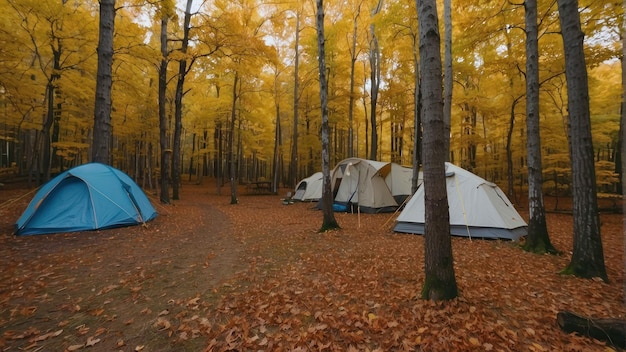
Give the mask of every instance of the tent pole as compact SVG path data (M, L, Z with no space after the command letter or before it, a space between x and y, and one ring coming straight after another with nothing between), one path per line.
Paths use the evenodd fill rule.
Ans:
M394 217L403 206L412 198L413 194L412 194L405 198L405 199L402 203L387 220L384 224L380 226L381 229L387 225L392 218L394 218Z

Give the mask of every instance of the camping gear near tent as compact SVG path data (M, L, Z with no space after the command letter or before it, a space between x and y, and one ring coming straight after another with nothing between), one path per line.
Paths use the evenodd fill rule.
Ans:
M296 201L318 201L322 198L323 184L323 172L317 172L312 175L300 181L296 186L294 196L291 198Z
M527 234L527 225L506 196L498 186L470 172L450 163L446 163L446 181L450 220L450 231L452 235L481 238L495 238L516 240ZM424 234L425 216L424 187L420 186L399 215L393 231L407 233Z
M35 195L29 205L16 223L15 235L29 235L94 230L133 225L144 223L155 218L157 213L146 196L138 185L127 175L121 171L110 166L98 163L89 163L68 170L60 174L41 187Z
M402 201L398 202L394 197L406 198L410 193L410 189L412 173L407 173L408 168L404 168L394 163L369 160L357 158L347 158L336 165L332 172L332 184L335 194L334 203L340 205L345 205L348 210L352 204L356 206L360 212L368 213L393 212Z

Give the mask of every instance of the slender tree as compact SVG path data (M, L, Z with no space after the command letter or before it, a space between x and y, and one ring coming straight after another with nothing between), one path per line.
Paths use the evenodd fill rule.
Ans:
M620 153L619 155L621 176L620 181L621 181L622 199L623 197L622 205L623 209L622 210L623 214L626 213L626 161L623 160L626 158L626 117L625 119L626 111L626 91L622 90L621 112L620 117L620 126L619 137ZM622 56L621 60L622 76L622 87L626 87L626 16L623 16L622 29ZM625 14L626 12L626 1L623 1L623 8ZM626 292L626 281L624 281L624 291L621 292ZM624 250L626 253L626 241L624 244ZM626 295L623 299L626 304Z
M412 51L414 71L414 83L413 92L414 108L413 112L414 116L414 126L413 133L414 137L412 161L413 169L411 190L412 194L415 193L419 185L419 173L422 162L422 122L421 113L422 101L420 85L421 86L419 55L419 47L417 34L411 35L412 41Z
M451 0L444 0L444 77L443 92L444 106L443 110L444 128L444 135L445 141L444 145L445 151L445 160L450 161L450 143L451 121L452 96L453 92L453 78L452 55L452 27L451 4Z
M291 152L290 170L289 173L290 177L289 179L291 187L295 187L298 179L298 142L299 98L300 98L299 94L299 66L300 54L299 50L300 42L299 44L300 32L300 8L296 12L295 22L296 24L294 50L294 77L293 100L293 130Z
M537 13L537 0L525 0L526 50L526 111L527 141L527 151L529 211L530 216L528 226L528 232L523 249L537 253L546 253L557 254L556 250L552 245L548 233L542 189L543 185L539 117L539 63Z
M172 197L175 201L179 199L179 187L181 179L181 145L182 123L183 99L185 78L188 72L186 53L188 49L190 28L192 0L187 0L186 8L184 18L183 31L183 35L180 52L184 55L179 61L179 70L177 78L177 83L175 95L175 116L172 161Z
M563 40L568 97L569 123L569 143L572 165L573 212L574 226L574 245L572 257L570 262L563 272L585 278L598 277L608 282L604 259L600 231L600 222L597 201L595 166L590 121L588 82L583 43L584 35L581 29L577 0L557 0Z
M282 144L282 135L280 113L280 97L281 93L279 92L280 86L279 76L280 74L280 69L276 65L274 77L274 94L275 116L274 150L273 161L272 184L271 189L273 193L277 193L278 191L280 179L282 162L283 157L282 152L283 147Z
M323 184L322 204L323 220L322 226L320 230L321 232L339 228L339 225L335 218L333 208L333 197L331 185L330 171L329 138L328 109L328 89L326 77L326 66L324 42L325 42L324 27L324 17L323 0L316 0L317 10L316 20L318 53L319 73L320 91L320 98L322 118L321 134L322 144L322 162Z
M169 148L169 142L167 136L167 121L166 104L167 78L168 56L167 43L168 45L167 34L167 29L169 18L172 12L172 5L170 1L164 1L161 5L160 14L161 18L160 35L160 43L161 57L158 75L158 100L159 122L159 133L161 157L160 174L160 199L161 203L170 204L169 189L169 176L171 151Z
M111 141L112 137L111 118L111 97L112 75L114 22L116 10L115 7L115 0L100 0L100 12L99 37L97 53L98 57L97 80L96 85L92 155L92 161L108 164L111 162Z
M355 93L355 68L358 55L357 49L358 31L358 20L363 2L358 2L356 10L353 16L353 27L352 40L350 48L350 87L348 113L348 157L355 157L354 146L354 115Z
M371 86L370 91L370 123L372 131L371 132L371 146L369 158L372 160L377 160L378 150L377 112L378 95L379 93L381 70L381 58L379 42L375 30L375 26L373 22L370 26L370 50L369 54L370 66L370 82ZM372 22L375 16L379 13L382 7L382 0L378 0L376 6L372 9L371 14Z
M439 32L436 0L417 0L419 24L419 41L420 61L422 77L421 87L423 99L422 113L424 124L423 148L424 152L425 230L425 281L422 292L422 298L434 300L447 300L457 297L458 291L454 272L449 220L448 203L445 176L445 158L443 144L445 144L443 114L442 83L442 72L440 48L440 36Z
M620 121L619 128L619 140L618 144L620 147L620 152L618 156L619 164L619 170L622 194L626 199L626 160L623 159L626 158L626 117L623 115L626 115L626 16L623 16L622 25L622 103L619 121ZM622 4L625 14L626 12L626 0ZM623 202L624 209L624 213L626 213L626 202ZM626 302L626 297L623 298Z
M238 71L235 70L233 80L232 102L229 121L228 148L228 155L231 198L230 204L238 204L237 187L237 171L234 151L235 147L234 142L234 137L238 98L238 90L241 84Z

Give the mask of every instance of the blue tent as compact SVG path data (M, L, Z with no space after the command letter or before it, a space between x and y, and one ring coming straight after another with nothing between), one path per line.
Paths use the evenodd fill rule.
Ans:
M121 171L110 166L98 163L90 163L73 168L62 173L41 187L17 222L15 234L20 235L30 235L103 229L108 228L134 225L144 223L155 218L157 214L150 202L139 186L127 175Z

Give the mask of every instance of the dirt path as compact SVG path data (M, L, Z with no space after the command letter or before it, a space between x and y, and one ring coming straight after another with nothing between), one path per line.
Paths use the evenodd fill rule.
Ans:
M167 351L171 349L167 335L160 333L158 328L166 328L170 320L181 320L186 312L202 299L203 304L214 301L220 289L238 272L247 267L240 244L232 237L229 217L210 204L214 199L198 195L198 187L187 187L182 190L181 199L172 206L157 206L160 216L145 227L140 226L96 232L18 237L11 236L12 225L26 205L29 198L1 212L0 221L0 347L4 350L63 350L69 347L92 344L95 350L125 350L132 351L141 346L150 351ZM206 345L205 339L197 338L187 346L179 343L176 347L194 350Z

